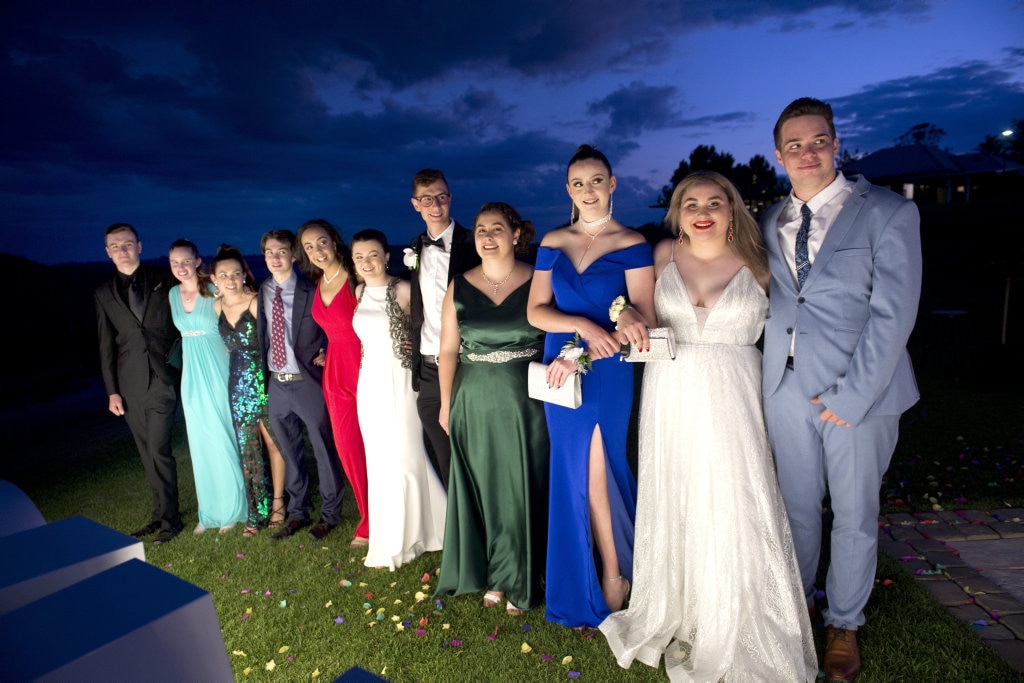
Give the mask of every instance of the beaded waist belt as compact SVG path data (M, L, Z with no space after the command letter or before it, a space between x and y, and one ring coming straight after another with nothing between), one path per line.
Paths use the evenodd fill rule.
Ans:
M463 354L463 359L473 362L493 363L498 364L535 358L541 354L540 349L523 349L519 350L508 350L496 351L482 354L472 353L467 353Z
M207 333L203 330L192 330L188 331L185 331L180 334L184 337L192 337L203 336Z

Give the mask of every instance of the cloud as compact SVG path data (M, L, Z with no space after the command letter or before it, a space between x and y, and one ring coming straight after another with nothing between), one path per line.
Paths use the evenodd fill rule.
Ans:
M870 85L850 95L830 99L837 116L837 133L846 149L870 152L892 146L894 139L918 123L927 122L945 130L948 134L941 143L956 152L967 152L983 140L985 130L994 134L1006 127L1012 119L1024 116L1024 86L1020 74L1022 57L1011 50L1008 56L1000 65L981 60L971 60L918 76L910 76Z
M674 86L651 86L639 81L633 81L628 86L620 88L601 99L590 104L587 110L592 114L604 114L608 116L609 122L605 130L606 135L614 137L633 137L646 130L656 130L676 126L680 116L673 103L678 92Z

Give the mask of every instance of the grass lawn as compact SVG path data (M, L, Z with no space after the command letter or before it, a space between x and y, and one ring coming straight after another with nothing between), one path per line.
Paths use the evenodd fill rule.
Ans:
M196 521L195 497L182 426L175 435L186 531L170 545L145 547L148 561L212 593L231 664L238 680L332 680L354 665L396 681L555 681L559 680L630 681L663 680L665 673L636 663L629 671L617 667L600 632L576 631L547 623L540 608L514 619L495 609L481 609L479 595L432 599L440 553L431 553L394 573L363 568L362 554L347 547L355 525L351 498L346 498L345 523L319 544L303 533L279 543L269 542L266 532L252 539L242 538L240 526L224 537L211 530L196 538L189 531ZM930 509L934 505L987 508L1021 504L1022 397L1008 392L961 392L956 386L924 386L926 399L907 415L901 443L882 494L889 510ZM864 665L860 681L949 680L1012 681L1016 675L971 632L923 591L895 562L883 556L860 640ZM39 453L49 455L6 476L25 490L49 521L80 514L127 533L148 520L148 494L140 464L125 429L96 438L85 428L75 434L41 433L35 443Z

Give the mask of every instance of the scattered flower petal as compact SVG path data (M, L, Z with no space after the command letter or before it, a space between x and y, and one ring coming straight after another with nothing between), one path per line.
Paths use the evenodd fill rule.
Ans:
M242 657L246 657L247 655L244 651L240 650L233 650L231 655Z
M522 631L528 631L532 628L530 624L523 624L521 628Z
M333 601L331 601L329 600L324 606L325 608L329 608L333 605Z
M526 642L524 641L521 645L521 651L523 654L527 654L531 652L533 648Z
M346 579L347 580L342 580L338 583L343 587L350 587L353 585L352 582Z
M334 619L334 620L336 624L340 624L344 623L344 618L340 616L339 616Z
M566 656L562 659L561 663L563 666L567 666L573 661L573 657L571 656Z
M273 671L276 667L277 666L274 660L273 659L268 662L267 662L265 666L265 670L269 671Z
M284 645L286 646L281 646L278 651L279 654L283 654L289 651L290 647L291 646Z
M286 608L287 606L287 601L285 600L281 600L279 603L279 607L282 608Z
M320 676L320 672L318 668L311 673L311 678L317 678Z
M568 678L572 679L579 678L580 676L580 672L576 671L569 671L568 676Z
M418 629L415 631L416 635L422 635L426 634L426 629L421 629Z
M430 574L425 572L422 576L420 580L421 583L425 583L430 581Z

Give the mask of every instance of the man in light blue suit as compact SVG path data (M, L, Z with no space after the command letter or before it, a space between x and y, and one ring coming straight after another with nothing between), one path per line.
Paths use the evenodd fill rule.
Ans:
M814 582L821 548L823 498L828 490L834 517L826 589L824 674L831 681L853 681L861 667L855 631L864 623L863 610L873 586L877 557L877 521L880 484L896 445L899 417L919 396L906 344L916 318L922 270L918 211L914 203L858 177L847 179L834 167L839 145L829 104L803 97L786 106L774 129L777 161L784 166L793 187L791 195L765 212L762 228L772 273L763 358L763 396L766 421L792 531L805 594L813 611Z

